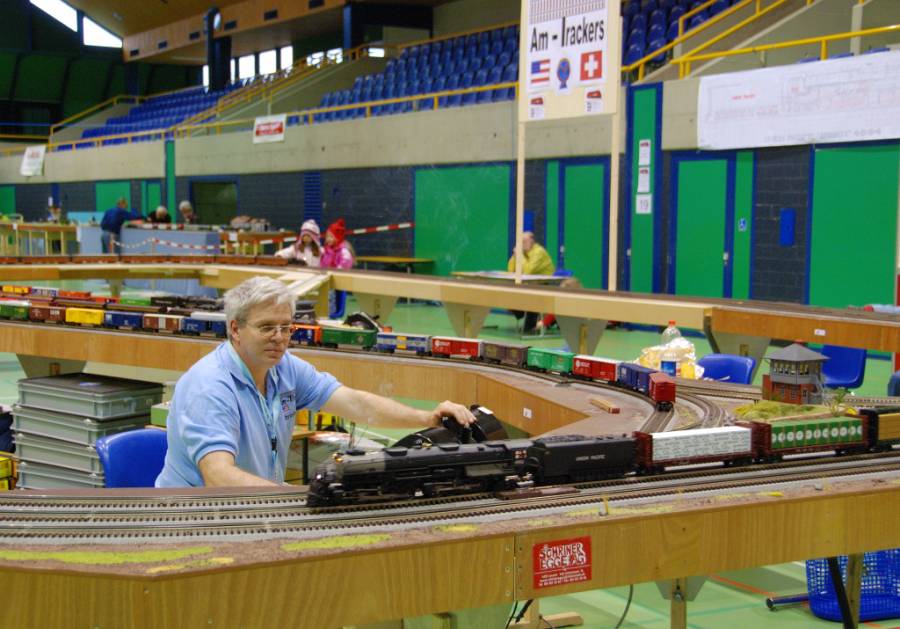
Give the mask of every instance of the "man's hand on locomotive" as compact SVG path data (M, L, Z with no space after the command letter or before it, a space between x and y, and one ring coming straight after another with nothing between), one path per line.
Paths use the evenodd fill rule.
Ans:
M446 400L436 407L432 412L429 425L438 426L442 426L442 419L446 417L452 418L459 424L465 427L469 427L475 423L476 419L472 412L466 406Z

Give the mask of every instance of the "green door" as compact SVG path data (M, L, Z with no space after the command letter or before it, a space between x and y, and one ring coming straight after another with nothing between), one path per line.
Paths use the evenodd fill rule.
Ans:
M505 270L510 256L510 223L512 182L510 165L480 165L459 167L416 169L414 182L415 256L435 260L433 269L437 275L448 275L454 271Z
M95 184L96 207L96 211L101 213L115 206L118 198L125 198L128 203L128 208L131 209L131 183L128 181L116 181L112 182L102 182Z
M670 251L675 253L669 268L670 292L680 295L711 297L730 296L730 269L729 265L731 235L725 231L730 227L729 210L733 207L728 200L732 193L729 189L729 159L681 159L675 158L674 163L675 194L674 219L670 227Z
M898 175L900 171L900 146L892 145L816 149L814 157L810 252L809 256L809 303L818 306L842 307L875 303L893 303L897 253Z
M162 205L161 192L161 184L157 181L143 181L141 185L142 201L141 206L144 216L148 215L155 210L158 206ZM167 208L170 215L173 215L173 208Z
M606 164L597 162L563 162L560 169L563 193L560 211L563 225L563 266L587 288L605 288L607 284L607 239L608 227L606 198L608 185Z
M0 214L8 215L16 212L16 203L15 186L0 186Z

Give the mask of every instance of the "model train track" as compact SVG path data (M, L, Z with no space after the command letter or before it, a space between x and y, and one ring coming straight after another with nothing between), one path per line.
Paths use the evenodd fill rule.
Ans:
M15 514L0 525L0 539L23 543L44 541L85 543L126 542L138 539L189 539L220 537L241 538L264 537L302 533L391 526L414 526L457 519L503 517L613 502L657 499L679 495L763 487L804 481L854 477L900 472L900 454L882 457L835 461L827 463L794 465L774 471L770 469L718 470L697 471L687 478L665 477L646 481L627 479L582 485L579 494L533 497L514 500L498 500L484 494L469 496L464 500L440 501L429 504L411 502L380 509L282 509L250 508L256 497L248 495L239 501L246 503L245 510L224 513L216 509L153 514L115 513L52 514L37 512Z

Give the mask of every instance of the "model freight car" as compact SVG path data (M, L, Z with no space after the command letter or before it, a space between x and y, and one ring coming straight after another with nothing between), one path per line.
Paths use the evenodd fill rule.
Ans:
M0 318L26 321L29 317L30 302L23 300L4 299L0 301Z
M531 347L527 352L527 366L533 369L546 372L552 372L564 375L571 375L575 353L562 350Z
M552 484L596 480L621 476L633 470L635 461L635 439L627 435L615 436L588 437L577 435L561 435L535 439L533 447L529 449L529 459L534 465L532 473L537 484Z
M102 326L104 318L104 311L99 309L76 307L66 307L66 317L65 322L71 324L86 326Z
M753 431L749 427L739 426L656 433L636 432L636 468L644 473L657 473L670 466L715 462L723 462L727 464L744 464L752 462L754 455Z
M297 324L292 325L291 343L298 345L317 345L321 344L322 336L322 329L319 325Z
M431 350L434 355L447 357L456 356L470 358L477 358L481 356L482 348L481 349L482 341L475 339L470 339L453 337L433 336Z
M527 361L527 356L530 346L518 344L514 344L491 341L482 341L482 349L481 358L487 362L507 365L515 367L522 367L526 365Z
M420 355L430 353L431 349L431 336L427 335L390 332L377 332L375 349L381 352L394 353L395 351L410 352Z
M799 419L769 423L753 422L754 436L758 459L765 461L778 461L785 455L826 451L834 451L838 453L869 450L871 446L868 428L868 418L864 416L841 416L821 419Z
M616 379L616 369L620 361L586 355L576 355L573 360L573 366L572 371L574 375L584 378L609 382L614 382Z
M665 411L672 409L675 402L676 386L674 381L668 374L661 372L654 372L649 375L649 389L647 393L650 398L655 404L657 409Z
M376 342L376 338L377 334L375 330L362 329L348 326L322 326L321 331L321 344L331 347L348 346L358 347L366 349L373 347Z
M182 332L189 334L194 334L207 336L226 337L226 316L224 312L217 312L195 311L183 319L182 326Z
M155 331L172 333L181 332L182 328L183 316L165 314L151 313L147 313L143 315L143 328Z

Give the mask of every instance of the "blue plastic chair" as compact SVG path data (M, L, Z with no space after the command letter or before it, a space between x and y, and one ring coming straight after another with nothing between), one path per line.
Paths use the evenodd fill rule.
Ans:
M165 431L151 428L123 432L98 438L95 447L104 470L105 480L105 487L154 487L156 479L162 469L167 449L167 437Z
M751 357L726 354L708 354L700 359L697 364L704 368L703 378L720 381L726 381L730 383L751 384L756 361Z
M329 293L329 318L334 319L341 319L343 318L346 306L346 299L347 295L346 291L338 290L334 290Z
M864 378L867 354L867 350L837 346L825 345L820 352L830 358L823 364L822 371L825 386L829 388L836 388L841 387L851 389L860 387Z

